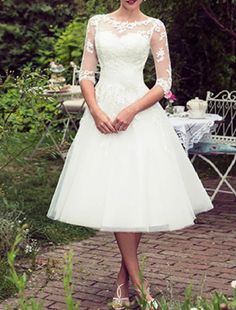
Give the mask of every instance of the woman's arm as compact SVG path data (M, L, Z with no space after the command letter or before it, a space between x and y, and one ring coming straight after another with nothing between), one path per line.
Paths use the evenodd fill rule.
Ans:
M96 101L95 94L95 74L97 67L98 62L97 57L94 40L95 39L96 25L96 17L94 16L89 19L87 27L83 53L82 59L80 67L79 77L79 81L83 95L90 111L99 107Z
M171 65L168 42L166 29L164 24L161 20L156 20L157 24L153 32L151 39L151 50L153 57L155 65L156 77L156 82L153 88L149 91L141 98L135 102L130 105L135 111L137 113L151 106L164 97L164 95L168 93L171 88L172 82Z
M98 62L96 50L95 45L95 39L96 27L97 23L96 16L94 16L89 19L87 27L83 54L80 69L79 78L79 82L81 87L82 93L86 102L90 112L93 117L97 127L102 133L106 133L117 132L113 126L111 121L104 111L102 111L97 102L96 98L95 89L94 84L95 86L95 74L97 67Z
M164 97L164 95L168 93L171 88L172 81L171 70L171 64L169 52L168 42L166 30L164 23L160 20L156 20L156 26L154 29L151 39L151 51L154 59L156 75L156 83L144 96L140 98L136 101L129 105L119 113L117 117L113 123L118 130L125 130L136 114L144 110L153 105Z

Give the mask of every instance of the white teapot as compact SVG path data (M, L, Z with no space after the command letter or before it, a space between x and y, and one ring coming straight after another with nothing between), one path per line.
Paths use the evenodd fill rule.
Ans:
M195 99L192 99L188 101L186 105L189 113L189 117L192 118L201 118L205 116L207 109L208 106L207 101L199 99L198 97L195 97Z

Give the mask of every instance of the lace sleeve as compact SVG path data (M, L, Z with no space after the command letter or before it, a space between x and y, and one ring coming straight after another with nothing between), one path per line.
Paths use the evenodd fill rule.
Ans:
M97 57L95 46L95 37L97 21L96 16L94 16L89 19L87 27L85 40L83 54L81 64L80 66L79 81L84 80L89 80L93 82L94 85L95 83L95 74L98 62Z
M171 88L172 82L171 64L169 52L168 42L166 30L164 23L161 20L157 19L156 24L153 31L151 39L151 49L154 60L156 73L156 81L155 85L161 86L164 92L165 96Z

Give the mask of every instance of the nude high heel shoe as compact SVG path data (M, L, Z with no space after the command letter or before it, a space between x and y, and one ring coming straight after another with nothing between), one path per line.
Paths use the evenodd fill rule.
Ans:
M117 289L116 291L117 297L113 297L112 304L111 302L111 307L116 310L121 310L126 309L130 306L130 302L129 297L121 297L121 286L125 284L126 283L121 283L123 284L117 285Z
M159 309L159 306L157 301L154 297L152 300L148 301L147 300L147 305L145 310L155 310Z
M141 295L141 298L145 298L145 302L146 306L145 305L145 310L155 310L159 309L159 305L157 300L154 298L153 298L150 300L146 300L145 292L138 288L136 288L136 289L138 293L140 297ZM146 283L146 285L141 288L144 289L150 296L150 287L148 282L145 278L144 280Z

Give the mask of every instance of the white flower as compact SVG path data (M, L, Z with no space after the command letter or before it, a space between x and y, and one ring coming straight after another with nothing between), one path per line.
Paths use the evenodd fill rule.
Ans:
M236 289L236 280L233 280L231 283L231 287L235 289Z
M32 247L31 246L27 244L25 248L25 253L28 254L26 253L31 253L32 251Z

